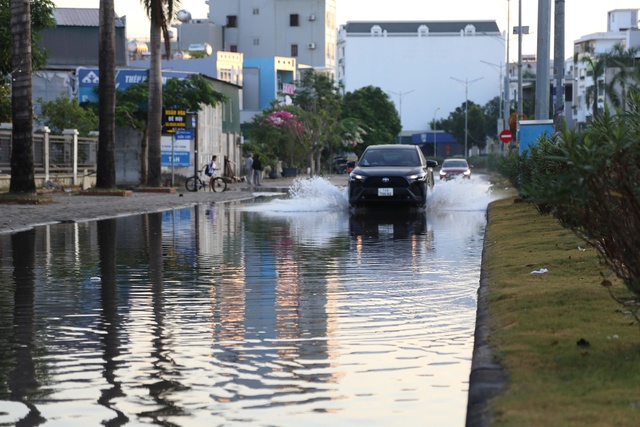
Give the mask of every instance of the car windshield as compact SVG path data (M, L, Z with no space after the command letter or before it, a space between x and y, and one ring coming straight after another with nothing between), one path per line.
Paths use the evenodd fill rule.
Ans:
M368 150L359 161L359 165L367 167L384 166L419 166L421 165L419 157L415 150L401 150L393 149L387 150L377 149L375 150Z
M467 168L467 162L464 160L446 160L445 162L444 160L442 167L445 168Z

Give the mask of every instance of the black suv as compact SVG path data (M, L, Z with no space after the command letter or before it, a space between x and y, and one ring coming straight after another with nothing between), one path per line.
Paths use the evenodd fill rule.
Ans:
M434 186L433 168L437 166L436 161L426 159L419 147L412 145L389 144L368 146L360 158L356 167L349 175L349 204L354 207L370 205L393 204L403 204L421 207L426 205L427 193Z

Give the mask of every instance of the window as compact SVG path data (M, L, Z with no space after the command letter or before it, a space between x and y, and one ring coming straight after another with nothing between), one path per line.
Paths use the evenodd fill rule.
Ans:
M259 15L260 13L260 9L258 8L253 8L253 15Z
M236 45L230 45L230 49L229 47L230 52L238 52L238 46Z
M292 44L291 47L291 57L297 57L298 55L298 45L296 44Z
M293 27L298 27L299 25L299 15L297 14L290 14L290 26Z
M237 16L235 15L230 15L228 16L227 17L227 22L226 27L229 28L236 28L237 26Z
M254 37L252 42L254 46L259 46L260 44L260 39L256 37Z

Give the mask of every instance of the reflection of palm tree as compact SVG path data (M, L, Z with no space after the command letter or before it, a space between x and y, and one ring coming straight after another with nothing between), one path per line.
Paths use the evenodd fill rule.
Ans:
M118 313L118 292L116 250L116 219L107 219L97 222L97 232L100 260L101 288L102 315L104 334L102 335L104 368L103 375L105 379L113 387L103 389L98 403L116 412L117 417L106 424L111 426L124 425L130 420L125 414L112 407L111 402L115 398L124 396L120 382L116 380L115 372L121 362L116 362L120 352L120 343L118 334L120 327L120 321Z
M32 426L38 425L46 421L41 415L38 409L30 402L30 398L39 388L33 356L35 344L34 322L35 276L35 230L30 230L25 232L13 234L11 238L14 271L13 276L15 286L14 301L14 313L16 354L15 369L9 373L8 383L11 393L11 400L22 402L30 409L28 415L18 422L17 426L27 425Z

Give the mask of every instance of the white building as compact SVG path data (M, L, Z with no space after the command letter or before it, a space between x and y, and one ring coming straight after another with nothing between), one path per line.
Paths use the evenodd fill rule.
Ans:
M394 22L368 21L364 22L349 22L340 28L338 36L338 55L337 78L348 92L370 85L379 87L387 92L396 105L402 119L403 135L428 130L430 121L441 119L462 105L466 99L480 105L502 95L505 49L504 37L499 30L495 21L430 21Z
M317 69L334 72L336 60L336 0L209 0L209 19L214 23L223 27L223 35L224 45L221 50L243 53L245 58L289 57L296 59L298 65L307 65Z
M607 32L602 32L585 35L574 42L574 48L573 67L567 69L567 77L573 79L573 102L566 112L566 122L581 126L592 121L593 107L588 94L590 90L595 84L593 75L584 59L588 56L592 57L610 52L618 44L625 49L640 48L640 32L638 28L638 9L619 9L608 12L608 21ZM604 96L606 83L612 79L615 70L608 69L603 75L598 77L597 87L598 109L602 110L607 102Z

